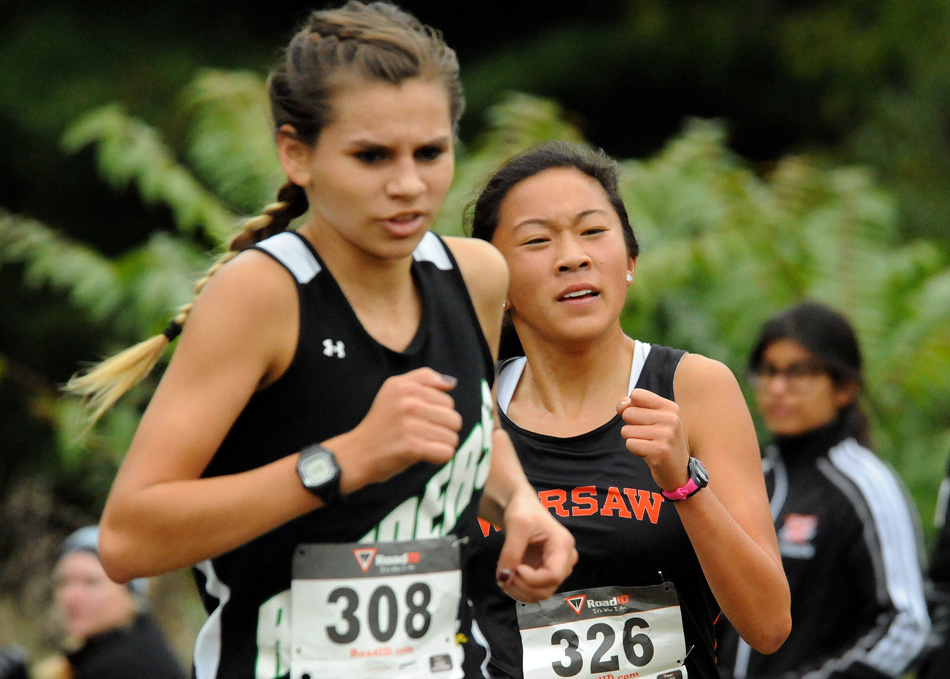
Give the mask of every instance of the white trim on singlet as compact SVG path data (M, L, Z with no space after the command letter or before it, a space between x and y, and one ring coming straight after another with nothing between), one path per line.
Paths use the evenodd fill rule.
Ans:
M300 284L306 284L311 280L322 270L318 261L299 235L285 231L270 237L256 244L257 247L267 251L290 271Z
M492 656L489 642L482 632L477 622L473 616L471 620L470 632L472 637L479 646L485 650L485 657L479 667L482 679L488 679L491 675L488 669ZM474 610L471 600L469 598L468 603L470 608Z
M651 349L651 344L635 340L634 351L627 391L628 396L632 392L636 385L642 372L644 365Z
M221 618L222 612L230 597L230 588L218 579L211 560L204 560L194 567L205 576L205 589L208 594L218 600L218 605L202 626L198 633L195 641L193 654L195 675L196 679L214 679L217 675L222 651Z
M499 371L496 381L496 399L499 410L506 414L515 390L523 372L526 362L526 357L522 356L504 361L499 367Z
M286 267L300 284L305 284L312 280L322 269L318 260L299 236L293 232L285 231L270 237L256 244L258 248L265 250ZM433 232L427 232L412 254L415 260L430 262L441 270L452 270L453 264L446 249Z
M429 231L424 236L413 252L413 258L417 261L425 261L430 262L435 265L438 269L447 271L453 269L453 264L446 250L448 246L439 241L439 240L433 232Z
M507 360L500 365L496 383L496 398L499 410L506 414L515 390L526 365L526 358L522 356ZM635 340L634 349L627 392L628 394L634 389L642 371L645 362L651 348L650 344Z

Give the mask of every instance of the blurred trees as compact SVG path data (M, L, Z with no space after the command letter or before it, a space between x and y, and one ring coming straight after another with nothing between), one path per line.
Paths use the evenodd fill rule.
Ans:
M775 310L808 295L845 311L857 326L867 357L869 407L881 455L894 464L913 490L927 527L950 445L950 224L950 0L798 0L794 2L613 0L577 4L545 1L459 3L407 0L400 4L443 31L461 59L469 107L462 124L457 178L436 228L442 233L460 233L460 213L488 172L507 156L542 138L585 138L624 160L623 192L644 248L624 322L631 335L711 355L742 374L745 354L761 322ZM282 0L272 3L169 0L150 4L7 0L0 4L0 347L0 520L0 554L20 553L38 531L64 532L95 518L154 381L135 390L84 440L76 402L59 399L57 389L77 367L161 330L239 219L271 200L279 179L261 88L262 78L293 27L313 4ZM39 568L55 540L31 541L22 563L0 566L0 599L19 577Z
M561 103L579 122L587 138L617 157L644 157L659 151L690 116L723 120L729 147L765 170L784 155L805 153L830 163L867 165L884 187L897 196L898 230L904 237L926 236L950 245L950 82L950 1L927 0L911 3L894 0L796 0L788 3L751 0L666 2L657 0L618 3L610 21L593 22L577 21L545 30L527 29L520 39L465 64L468 97L477 111L504 88L544 95Z
M728 150L722 126L697 119L652 159L624 161L623 192L644 248L624 323L632 335L687 348L722 360L741 375L746 353L763 321L777 309L809 296L846 311L858 329L868 362L868 403L883 453L919 492L920 503L928 505L950 441L950 276L945 253L925 239L900 243L895 203L861 167L821 167L802 156L787 156L764 178ZM269 131L256 120L264 99L262 78L245 72L204 71L187 87L181 101L189 133L184 160L178 161L156 130L111 104L89 112L66 131L65 144L74 151L93 146L100 175L118 190L134 186L146 202L165 206L176 232L156 231L143 244L112 258L37 221L6 213L0 214L0 265L18 265L29 288L56 290L85 322L99 325L107 339L97 353L105 355L160 331L175 308L190 298L190 286L208 264L208 250L223 246L241 216L268 202L281 180ZM466 149L460 149L457 177L435 229L447 234L463 233L461 214L491 170L510 155L542 139L582 139L554 102L513 94L488 111L488 130ZM138 416L154 386L153 380L122 401L88 437L82 437L82 419L76 402L57 398L48 387L34 394L35 412L42 413L55 435L57 473L86 472L106 459L112 466L120 461ZM104 474L90 491L97 500L103 499L111 474ZM8 460L28 457L14 450Z
M478 3L444 3L431 0L403 0L402 5L442 30L461 58L470 112L462 121L462 138L469 142L484 128L485 112L504 90L522 91L559 101L588 139L617 157L646 157L660 150L690 116L723 120L730 148L763 168L789 153L807 153L836 163L869 165L885 188L898 196L899 232L950 241L946 220L950 194L950 0L797 0L789 2L691 0L673 3L656 0L599 0L594 3L484 0ZM295 25L317 2L276 0L272 3L170 0L137 6L115 0L70 3L59 0L6 0L0 6L0 137L9 138L11 150L0 158L0 206L59 224L87 240L102 240L112 251L132 246L147 231L165 225L162 211L142 211L135 194L104 194L88 173L88 156L62 157L57 144L66 125L86 110L115 100L163 132L170 146L181 150L185 133L174 102L184 83L201 67L267 71ZM135 217L120 228L104 230L97 217L119 224L124 211Z
M643 248L624 322L631 332L697 351L726 362L742 380L749 351L764 321L778 310L805 298L820 300L845 313L857 328L865 363L866 390L863 400L870 416L877 452L894 465L911 488L924 517L933 516L937 484L943 473L950 444L950 276L946 253L924 238L904 243L898 238L896 201L878 187L864 168L844 166L825 168L802 156L787 156L763 179L726 150L721 128L697 120L654 159L625 162L624 196L632 222L637 225Z

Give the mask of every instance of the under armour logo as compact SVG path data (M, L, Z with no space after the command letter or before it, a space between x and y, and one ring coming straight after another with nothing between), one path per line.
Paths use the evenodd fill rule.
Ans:
M323 354L329 357L335 355L339 358L345 358L345 349L343 341L334 341L330 339L325 339L323 342L324 349L323 350Z

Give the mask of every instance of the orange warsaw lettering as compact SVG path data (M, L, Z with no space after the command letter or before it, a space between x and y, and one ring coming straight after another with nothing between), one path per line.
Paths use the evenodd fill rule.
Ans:
M575 505L572 509L572 515L577 516L585 516L594 514L597 510L598 504L595 496L597 491L595 486L585 486L583 487L576 487L572 492L572 501Z
M570 494L570 501L566 490L556 489L539 491L538 495L542 505L552 513L560 517L575 516L588 516L597 513L603 516L618 516L622 518L635 518L641 520L649 519L653 525L657 523L664 498L660 494L641 489L609 487L604 498L597 498L597 488L593 486L574 487Z
M663 498L660 494L641 489L609 487L601 505L594 485L573 488L568 501L568 492L562 489L555 489L538 491L538 496L541 503L548 511L560 517L575 516L588 516L598 513L603 516L618 516L622 518L634 518L640 521L647 519L655 525L658 521ZM500 532L502 529L479 517L478 521L483 537L488 537L491 532Z
M538 495L542 505L550 511L552 508L557 516L566 517L570 515L569 513L563 506L567 499L566 492L561 489L552 489L554 490L539 491Z
M627 508L623 500L619 490L615 487L610 487L599 514L606 516L612 516L616 510L622 518L631 518L631 512Z
M488 537L491 531L499 532L500 528L494 525L488 521L483 519L479 517L478 521L483 537Z
M658 518L660 509L664 498L658 493L649 492L641 489L631 489L625 488L623 493L627 496L637 520L643 520L645 511L647 513L651 522L656 525ZM636 499L633 498L635 493Z

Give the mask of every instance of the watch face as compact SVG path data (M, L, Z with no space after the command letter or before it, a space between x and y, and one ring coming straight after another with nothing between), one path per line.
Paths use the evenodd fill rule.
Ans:
M335 469L326 453L321 452L310 456L301 462L300 469L300 473L309 485L316 486L332 479L335 473Z
M709 478L708 472L702 463L698 460L694 458L691 458L690 463L691 471L700 485L708 484Z

